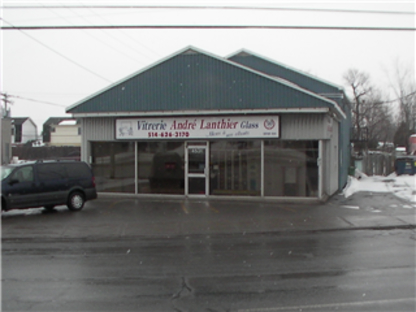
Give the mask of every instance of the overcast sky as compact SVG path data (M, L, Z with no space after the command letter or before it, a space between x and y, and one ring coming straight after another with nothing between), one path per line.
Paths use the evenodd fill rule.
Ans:
M387 93L390 86L389 80L394 80L394 71L397 63L403 68L415 71L415 31L368 30L276 29L195 29L191 30L179 29L71 29L67 30L1 30L1 92L9 94L14 103L11 107L13 117L31 117L37 125L40 134L43 122L49 117L65 116L65 108L121 79L190 45L221 57L225 57L243 48L344 87L343 76L348 69L355 68L368 73L374 84ZM187 1L39 1L1 1L2 27L14 26L157 25L264 25L268 26L381 27L415 28L415 1L284 1L233 1L229 0L213 1L192 0ZM128 5L162 6L162 8L99 8L96 6ZM197 9L191 8L173 9L165 6L210 6L211 8ZM220 8L237 5L238 9ZM40 8L28 8L33 4Z

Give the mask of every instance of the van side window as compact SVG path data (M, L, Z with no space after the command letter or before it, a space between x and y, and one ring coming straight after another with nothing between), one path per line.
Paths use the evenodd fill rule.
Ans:
M43 181L54 180L58 180L65 179L67 176L64 166L63 166L59 164L44 164L37 166L38 174L40 180Z
M32 182L34 181L33 174L33 167L31 166L24 166L26 167L19 168L15 171L11 177L11 179L15 179L19 181L20 182Z
M85 164L81 163L70 163L64 165L66 166L69 178L90 178L90 172Z

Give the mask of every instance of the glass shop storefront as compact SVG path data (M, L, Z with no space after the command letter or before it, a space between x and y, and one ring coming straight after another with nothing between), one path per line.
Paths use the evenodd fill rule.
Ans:
M261 171L261 140L237 141L181 142L91 142L92 152L92 167L96 178L97 190L101 192L137 193L141 194L218 195L261 196L262 176L264 188L264 196L285 196L318 197L318 141L286 141L270 140L264 141L264 175ZM135 156L135 147L137 143L137 160Z
M206 140L192 138L192 129L187 129L184 139L175 138L177 132L166 132L172 126L160 131L159 126L152 125L153 130L146 132L146 138L138 136L130 126L143 120L123 120L117 124L118 142L90 142L92 166L96 179L97 191L102 192L115 192L120 193L201 196L252 196L283 197L318 197L318 171L319 141L286 141L274 138L242 138L236 139L238 128L232 132L222 129L223 135L230 135L231 139L222 137ZM257 121L264 123L271 120L266 118L266 122L258 117L253 119L244 118L244 122L253 126ZM242 121L237 118L226 118L224 123L231 122L230 127L237 126ZM226 124L218 123L210 126L218 128ZM244 136L251 136L246 130ZM126 141L131 136L134 140ZM262 129L263 134L269 131ZM253 136L260 136L254 132Z

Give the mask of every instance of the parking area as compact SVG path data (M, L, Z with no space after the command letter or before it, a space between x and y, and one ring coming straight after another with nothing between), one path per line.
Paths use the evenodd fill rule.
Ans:
M390 194L373 194L359 193L347 198L337 195L324 204L309 204L279 203L271 201L227 200L216 200L164 199L111 196L102 196L95 200L87 202L83 210L78 212L71 212L64 206L59 206L51 213L41 208L22 210L14 210L2 213L2 239L48 237L52 238L98 237L173 236L177 235L208 234L257 233L288 231L311 231L365 228L415 226L414 209L408 209L405 202Z

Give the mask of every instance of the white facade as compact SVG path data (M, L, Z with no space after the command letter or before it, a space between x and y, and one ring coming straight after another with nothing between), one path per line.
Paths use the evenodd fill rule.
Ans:
M63 121L57 125L53 126L53 130L51 133L51 137L50 146L81 146L81 135L80 126L74 121L68 122L70 121Z
M37 128L36 124L29 118L25 118L27 119L22 123L18 125L14 124L13 126L12 137L12 143L16 143L23 144L27 143L29 141L34 141L38 139Z

